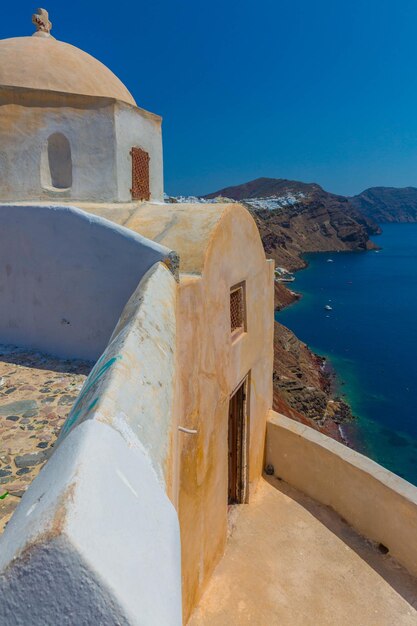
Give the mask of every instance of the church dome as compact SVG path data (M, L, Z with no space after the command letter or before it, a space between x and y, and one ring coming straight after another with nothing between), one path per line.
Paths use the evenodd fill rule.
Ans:
M121 81L102 63L87 53L72 45L57 40L50 36L42 36L20 37L0 40L0 86L19 87L47 91L113 98L134 105L135 101L130 93Z

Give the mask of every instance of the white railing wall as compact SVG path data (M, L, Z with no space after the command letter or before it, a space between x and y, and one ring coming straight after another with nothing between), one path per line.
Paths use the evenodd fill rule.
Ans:
M87 379L63 429L54 453L26 493L0 540L0 624L56 625L63 623L112 625L117 624L178 626L182 619L181 594L180 539L177 513L167 494L171 487L173 448L176 428L175 389L177 283L171 272L161 263L157 263L147 273L129 301L106 349Z

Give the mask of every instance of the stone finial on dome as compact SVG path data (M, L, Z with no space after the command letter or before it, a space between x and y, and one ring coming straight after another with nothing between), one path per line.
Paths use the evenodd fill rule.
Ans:
M52 24L49 19L48 11L42 8L38 8L36 13L32 17L32 22L36 27L36 31L33 35L44 36L49 36L52 28Z

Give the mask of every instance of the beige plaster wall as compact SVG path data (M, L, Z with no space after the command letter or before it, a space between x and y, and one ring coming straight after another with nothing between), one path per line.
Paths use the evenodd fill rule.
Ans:
M273 317L273 265L266 260L255 223L249 213L239 205L228 205L209 240L202 275L180 275L178 310L178 332L180 425L199 431L196 435L179 433L180 470L178 507L182 542L182 570L184 619L187 620L215 566L223 554L227 536L228 500L228 409L230 395L243 378L249 374L248 414L249 430L249 497L262 473L266 416L272 401ZM231 343L229 302L230 287L241 281L246 281L247 321L247 332Z
M121 209L88 206L87 210L115 221L179 253L180 276L177 313L177 393L179 425L197 431L197 435L177 432L177 451L173 459L173 471L177 487L172 499L178 510L181 530L182 556L183 607L185 622L198 601L213 570L223 554L227 536L228 510L228 411L230 395L245 376L249 373L249 500L262 473L266 417L272 403L273 327L274 320L273 285L273 263L266 260L258 230L249 212L238 204L166 204L144 203ZM247 332L232 344L229 307L230 287L246 280L247 316Z
M134 105L135 101L127 89L111 70L89 54L70 44L59 41L53 37L28 36L0 40L0 85L13 86L53 92L58 92L71 94L75 93L93 96L97 96L114 98Z
M273 465L276 475L314 499L331 507L364 536L387 547L391 555L406 567L412 574L417 575L417 488L366 457L322 434L304 425L271 411L267 422L266 463Z

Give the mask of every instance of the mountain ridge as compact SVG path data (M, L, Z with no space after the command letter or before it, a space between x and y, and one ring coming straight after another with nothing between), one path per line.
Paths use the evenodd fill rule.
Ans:
M262 177L244 183L224 188L216 192L208 194L202 197L210 199L220 196L226 197L240 201L271 197L280 193L293 192L299 195L307 192L307 194L324 192L335 198L344 199L348 204L349 210L356 209L364 218L378 223L401 222L417 222L417 187L409 186L403 187L376 186L367 188L357 195L345 196L325 191L317 182L308 183L286 179L281 179Z
M349 198L349 201L362 213L366 216L380 223L399 222L417 222L417 188L411 186L400 188L379 186L369 188L358 194Z
M301 254L307 252L363 250L375 248L375 244L370 239L370 235L380 233L378 225L372 220L362 214L346 197L328 192L316 183L306 183L284 179L277 179L262 177L242 184L228 187L202 197L208 200L220 196L241 202L250 210L258 226L267 255L275 259L276 263L293 272L306 266Z

